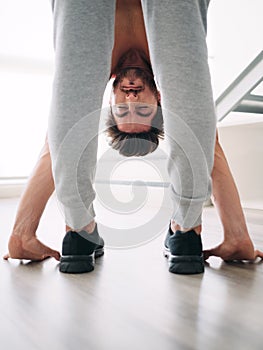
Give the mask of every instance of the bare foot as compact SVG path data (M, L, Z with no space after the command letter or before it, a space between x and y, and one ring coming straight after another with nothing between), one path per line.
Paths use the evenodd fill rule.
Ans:
M221 258L226 261L240 261L245 260L253 262L259 257L259 258L263 259L263 252L259 251L260 250L255 250L252 242L249 237L242 240L228 240L230 241L225 240L220 244L214 248L210 249L204 251L204 259L207 260L211 256L216 256Z
M40 261L45 259L49 257L53 257L57 260L61 259L60 258L60 253L50 248L39 241L36 236L28 238L21 237L17 235L12 234L9 240L8 248L10 252L3 257L6 261L8 258L19 259L23 259L36 261Z

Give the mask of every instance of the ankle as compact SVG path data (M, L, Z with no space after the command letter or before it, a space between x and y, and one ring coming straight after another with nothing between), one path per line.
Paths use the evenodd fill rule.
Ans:
M233 227L228 227L226 230L224 227L224 239L228 241L239 242L239 241L250 240L249 232L248 231L246 227L239 227L231 228Z
M96 223L93 219L89 224L78 230L70 228L70 227L66 225L66 231L69 231L78 232L83 230L90 234L93 233L94 229L95 229Z
M24 241L30 240L31 238L36 237L36 232L34 231L29 230L25 229L21 230L13 229L12 234L11 232L11 237L15 237L19 238Z
M200 233L201 235L202 226L200 225L197 226L192 228L187 228L189 229L184 228L178 224L173 220L171 220L171 229L174 233L178 230L180 230L182 232L187 232L193 230L199 235Z

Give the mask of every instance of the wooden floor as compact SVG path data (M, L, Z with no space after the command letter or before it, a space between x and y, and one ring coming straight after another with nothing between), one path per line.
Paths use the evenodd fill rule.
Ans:
M263 349L263 264L226 264L218 258L210 258L203 275L181 276L170 274L167 269L167 262L162 255L163 234L149 243L133 249L107 249L104 257L97 261L95 271L81 275L66 275L59 272L57 263L53 258L41 263L23 262L15 260L0 262L0 349L55 350L79 349L102 350L119 349L123 350L138 349L164 350L191 349L209 350L213 349L250 350ZM63 234L63 223L58 214L55 201L51 201L39 230L40 238L59 250ZM1 226L0 246L2 255L6 252L7 240L12 226L18 199L0 200ZM206 208L204 214L203 244L206 249L221 240L221 230L214 208ZM251 234L257 247L263 249L263 211L245 210Z

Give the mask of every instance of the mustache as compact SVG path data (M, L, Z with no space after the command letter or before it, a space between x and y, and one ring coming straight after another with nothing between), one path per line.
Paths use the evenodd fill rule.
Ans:
M125 93L128 94L132 94L137 95L137 94L145 89L145 87L143 86L136 88L127 88L120 86L120 90Z
M144 89L146 84L156 95L157 93L157 88L154 79L153 75L151 74L146 70L140 68L128 67L124 69L121 69L116 75L116 77L113 83L113 87L114 89L118 87L119 86L121 90L122 91L126 93L127 93L127 91L132 93L137 92L138 92L139 87L137 88L130 88L129 86L129 89L121 86L121 82L124 78L133 79L141 79L142 83L142 89Z

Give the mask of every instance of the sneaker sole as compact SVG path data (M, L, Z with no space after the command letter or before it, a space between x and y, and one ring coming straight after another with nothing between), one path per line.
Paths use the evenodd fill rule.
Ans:
M169 272L177 274L199 274L204 272L204 262L203 255L201 256L189 255L176 256L171 254L169 249L165 248L164 249L163 253L166 258L168 258Z
M95 259L100 257L105 254L104 253L104 248L100 248L100 249L95 250L93 254L89 255L72 255L62 256L60 259L59 271L65 273L84 273L93 271L95 266Z

